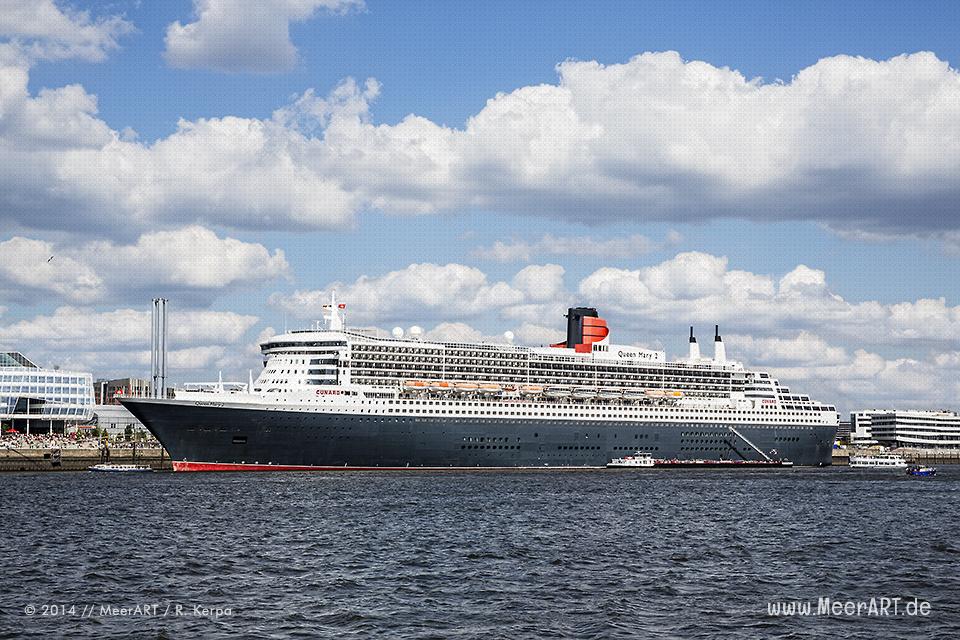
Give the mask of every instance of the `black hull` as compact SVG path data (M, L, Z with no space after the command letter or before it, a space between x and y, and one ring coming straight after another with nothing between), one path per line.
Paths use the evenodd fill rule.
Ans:
M209 406L167 400L123 399L122 403L157 437L175 461L233 464L347 468L603 467L612 459L638 451L649 452L656 458L687 460L704 459L763 460L758 453L721 423L676 424L632 421L550 420L523 420L444 417L380 416ZM836 427L779 426L735 424L735 428L760 449L798 465L829 466Z

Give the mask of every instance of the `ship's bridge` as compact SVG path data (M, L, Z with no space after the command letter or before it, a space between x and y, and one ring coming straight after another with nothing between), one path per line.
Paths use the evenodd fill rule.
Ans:
M346 366L347 336L341 331L315 331L311 330L290 332L269 338L261 344L264 368L256 382L254 391L282 392L294 387L336 385L341 383L341 366Z

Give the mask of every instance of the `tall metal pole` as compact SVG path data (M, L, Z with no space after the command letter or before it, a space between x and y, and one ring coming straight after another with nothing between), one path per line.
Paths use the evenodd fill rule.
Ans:
M157 398L157 351L158 324L157 320L158 316L158 299L154 298L152 302L151 321L151 393L151 397Z
M160 388L158 397L163 398L166 396L166 380L167 348L166 342L167 332L167 314L166 299L160 297L160 330L159 343L160 347L159 358L159 366Z
M167 319L166 298L154 298L152 308L151 343L151 398L164 398L166 393L166 375L167 353L166 337L167 329Z

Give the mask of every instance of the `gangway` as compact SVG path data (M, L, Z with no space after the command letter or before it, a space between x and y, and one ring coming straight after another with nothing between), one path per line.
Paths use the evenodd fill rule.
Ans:
M764 452L737 430L731 426L727 426L728 430L737 436L769 462L773 462L773 460Z

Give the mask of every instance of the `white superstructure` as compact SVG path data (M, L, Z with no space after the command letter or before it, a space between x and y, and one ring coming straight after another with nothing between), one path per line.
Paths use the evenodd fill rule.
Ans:
M269 338L261 344L264 368L249 389L226 391L216 385L204 390L178 391L176 397L211 400L211 392L219 392L227 402L299 408L332 407L351 413L471 416L501 416L511 418L587 418L591 420L662 420L666 422L713 422L782 425L794 429L837 424L836 407L793 392L765 372L745 369L741 363L726 358L718 331L714 342L721 358L704 357L694 350L689 358L668 362L663 351L611 344L604 320L590 317L596 336L570 347L562 343L548 347L531 347L508 344L448 343L378 336L345 328L340 306L334 300L328 307L326 330L292 331Z

